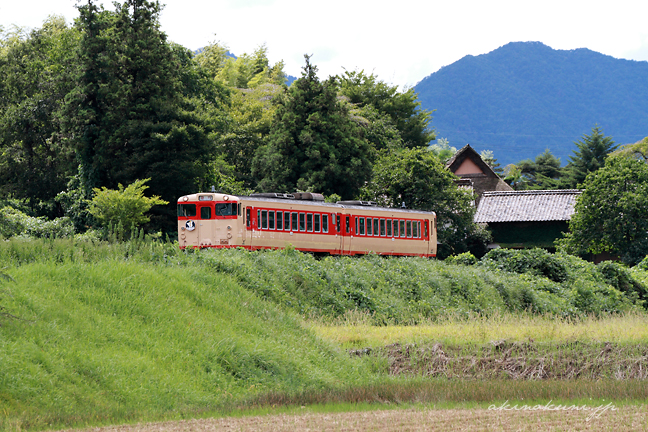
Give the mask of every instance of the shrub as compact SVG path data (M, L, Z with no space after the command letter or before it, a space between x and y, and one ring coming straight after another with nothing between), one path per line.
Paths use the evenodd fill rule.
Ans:
M479 264L491 269L498 269L522 274L526 273L545 277L555 282L562 282L566 280L568 275L566 266L555 256L543 249L536 248L532 249L519 250L503 249L495 249L486 254Z
M43 217L33 217L9 206L0 209L0 237L9 238L19 236L24 236L40 238L62 238L74 235L74 227L70 219L66 217L54 219L50 221Z
M619 264L611 261L604 261L596 266L598 272L602 275L606 282L618 290L624 293L633 300L639 300L643 303L644 307L648 306L645 301L648 300L648 290L646 286L640 282L634 279L629 270L628 270Z
M473 265L478 262L477 258L470 252L465 252L460 254L448 257L445 261L446 263L462 265Z

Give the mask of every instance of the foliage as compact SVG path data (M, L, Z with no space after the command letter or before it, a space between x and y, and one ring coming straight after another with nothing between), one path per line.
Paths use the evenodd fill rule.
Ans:
M403 149L396 151L382 151L374 164L373 175L369 182L363 187L360 196L363 199L376 202L387 207L401 207L403 202L409 208L432 211L437 214L438 241L443 244L438 254L442 257L466 251L472 247L485 248L487 234L472 222L475 209L472 203L472 196L457 187L454 181L456 177L445 168L434 154L424 149Z
M370 174L370 150L367 142L360 138L357 126L350 120L347 109L337 99L336 82L333 77L322 83L316 76L317 68L310 63L310 56L305 56L306 61L301 78L295 81L279 101L274 120L272 124L268 144L258 150L254 163L253 174L260 180L256 188L260 191L291 191L298 190L320 192L326 195L336 193L345 198L352 198Z
M460 254L451 256L445 259L444 262L449 263L461 265L473 265L477 264L478 260L471 252L465 252Z
M647 137L637 143L624 145L618 149L610 154L610 156L630 158L634 158L644 162L648 163L648 137Z
M436 143L429 146L428 148L431 152L435 153L442 163L446 164L448 161L458 150L454 147L450 146L449 141L445 138L438 138Z
M392 86L380 80L373 74L367 75L362 71L346 71L343 75L338 77L340 84L340 93L349 98L350 102L360 107L370 105L381 113L389 116L401 136L403 144L409 148L427 146L429 142L435 139L435 132L428 128L431 120L431 111L420 109L420 104L417 93L411 88L403 92L399 92L396 86Z
M93 189L95 195L92 199L89 204L88 212L105 228L112 226L121 226L128 232L136 228L145 223L149 222L150 218L143 214L148 211L155 205L165 205L169 202L162 200L159 196L145 197L143 192L149 187L145 184L151 179L144 179L142 180L137 180L125 188L119 183L118 190L112 190L105 187Z
M0 209L0 238L9 238L19 236L23 236L41 238L62 238L72 236L75 232L73 223L69 218L65 217L57 218L50 220L44 217L32 217L12 207L6 206Z
M480 264L481 265L491 269L496 269L523 274L531 274L545 277L555 282L564 282L567 277L567 269L564 263L557 257L543 249L538 248L518 250L497 248L490 251L481 259Z
M611 261L603 261L597 265L597 269L603 276L606 282L618 290L624 293L634 302L639 301L648 309L648 287L636 280L628 270L619 264Z
M570 170L572 186L576 187L582 183L586 178L588 174L596 171L604 166L605 160L609 154L618 148L611 137L605 137L599 126L595 126L590 135L583 135L582 139L575 143L578 149L574 151L574 156L570 157Z
M68 128L75 138L76 149L82 168L82 181L87 191L97 187L115 188L119 184L129 184L140 178L151 178L151 190L168 201L195 190L200 180L206 176L214 153L213 128L221 127L219 121L207 121L204 113L218 111L227 95L216 83L201 73L188 50L168 43L159 28L160 3L143 0L131 0L115 4L115 12L105 11L90 0L87 4L78 6L80 16L76 26L82 37L79 44L75 88L67 97ZM153 223L159 228L170 228L174 222L173 207L161 207L155 211Z
M504 171L500 164L495 157L493 151L489 150L484 150L479 154L482 159L497 175L502 176Z
M641 270L648 271L648 255L646 255L646 256L642 261L638 263L636 267Z
M570 232L561 243L571 254L583 251L594 253L611 252L619 255L625 264L634 265L643 259L648 253L648 189L648 165L637 160L613 157L606 160L605 167L589 175L584 182L585 189L575 205L575 212L569 224Z
M78 31L67 27L62 17L51 16L43 24L42 28L34 30L28 34L20 33L13 36L7 43L5 52L0 58L0 138L0 194L26 200L32 213L54 217L63 215L52 198L65 187L67 174L75 168L74 153L61 127L60 115L66 94L71 90L74 51L79 37Z
M570 165L562 169L560 160L552 154L548 148L543 153L539 155L533 160L529 159L523 160L514 165L509 165L506 170L507 174L505 181L509 184L516 190L525 190L529 189L533 190L566 189L572 187L572 179L570 175L572 166Z

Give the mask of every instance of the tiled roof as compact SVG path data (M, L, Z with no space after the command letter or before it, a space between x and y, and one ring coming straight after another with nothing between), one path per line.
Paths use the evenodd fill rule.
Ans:
M566 190L549 190L484 192L473 221L479 223L538 221L565 221L570 220L577 198L582 191L574 189Z

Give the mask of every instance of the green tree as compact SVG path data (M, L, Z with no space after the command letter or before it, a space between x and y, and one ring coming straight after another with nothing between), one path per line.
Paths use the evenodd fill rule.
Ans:
M60 113L65 96L71 89L74 52L78 43L78 32L68 27L62 17L52 16L45 21L40 29L33 30L29 34L15 33L7 39L6 49L0 59L0 158L0 194L26 200L32 214L52 216L62 216L61 210L54 201L56 194L65 188L67 178L76 171L75 156L67 138L61 131Z
M648 253L648 190L648 165L638 160L615 157L611 157L606 160L604 167L588 175L584 183L584 190L575 207L575 212L570 222L570 231L563 243L571 253L588 252L595 253L610 252L618 254L626 264L633 265L641 261Z
M604 166L607 156L612 152L618 148L611 137L605 137L599 126L595 126L590 135L583 135L582 139L575 143L578 149L573 151L575 155L570 157L569 169L571 177L571 186L575 187L584 181L588 173L594 172Z
M457 151L457 149L449 144L449 140L445 138L439 138L436 143L429 146L428 149L432 152L437 155L437 156L443 164L446 164L449 160Z
M633 158L648 163L648 137L647 137L637 143L625 145L620 148L611 154L611 156L615 156L629 158Z
M481 256L485 253L488 234L473 223L473 218L475 211L472 194L457 187L454 181L457 177L447 170L433 153L423 149L402 149L398 151L383 151L374 165L372 178L361 190L360 198L377 202L381 205L389 207L400 207L404 202L406 207L421 210L434 211L437 216L438 240L441 244L438 254L443 257L471 250L475 255Z
M149 217L145 215L154 205L165 205L169 202L162 200L159 196L145 197L143 192L149 187L145 185L150 179L138 180L124 188L121 184L118 184L118 190L112 190L105 187L93 189L94 196L89 203L88 210L99 223L104 228L121 226L127 233L150 221Z
M485 150L480 153L480 156L485 163L496 173L501 176L504 171L500 164L495 157L493 151L489 150Z
M160 3L143 0L128 0L123 3L115 3L115 12L104 11L96 6L93 0L87 0L87 4L78 7L80 14L77 26L82 35L79 57L80 68L75 91L68 96L69 105L70 129L75 136L85 190L101 186L113 188L120 184L129 184L140 178L151 178L151 190L168 201L175 201L176 197L196 190L198 185L208 176L215 152L213 138L210 134L214 125L205 118L206 105L217 111L223 102L220 98L227 95L199 73L188 69L199 68L189 51L166 41L166 35L159 30ZM160 228L171 229L175 219L174 209L170 206L154 211L154 222Z
M539 155L533 160L528 159L518 162L517 167L520 171L520 178L516 189L533 189L537 190L542 189L562 189L569 188L571 179L565 175L565 171L561 166L560 160L553 155L548 148L543 153Z
M300 79L296 80L278 101L277 111L272 125L268 144L259 149L254 161L253 174L260 180L256 188L261 191L290 191L299 190L320 192L326 195L336 193L346 199L354 196L371 173L370 148L366 141L360 138L357 126L351 121L347 109L337 98L337 89L335 77L322 82L316 77L317 68L310 63L310 57L305 55L306 62Z
M340 93L349 98L350 103L362 107L366 105L371 105L380 112L389 116L400 133L404 145L410 148L427 146L435 137L435 131L430 129L431 111L420 109L420 103L417 95L412 88L400 93L397 86L391 86L380 80L373 74L367 76L363 71L346 71L343 75L338 77L340 84Z

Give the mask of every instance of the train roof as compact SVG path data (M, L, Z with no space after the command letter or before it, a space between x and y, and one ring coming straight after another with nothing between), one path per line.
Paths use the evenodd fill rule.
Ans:
M187 195L179 198L177 202L181 204L185 202L206 201L215 201L220 202L234 200L241 200L257 202L285 204L294 204L318 207L324 207L332 209L339 209L370 210L387 211L399 213L414 213L435 214L435 212L430 211L402 208L392 208L375 205L359 204L368 202L360 201L341 201L337 203L332 203L316 200L288 198L292 195L284 194L284 198L276 198L264 196L245 196L225 194L216 192L208 192L206 193L199 193Z

